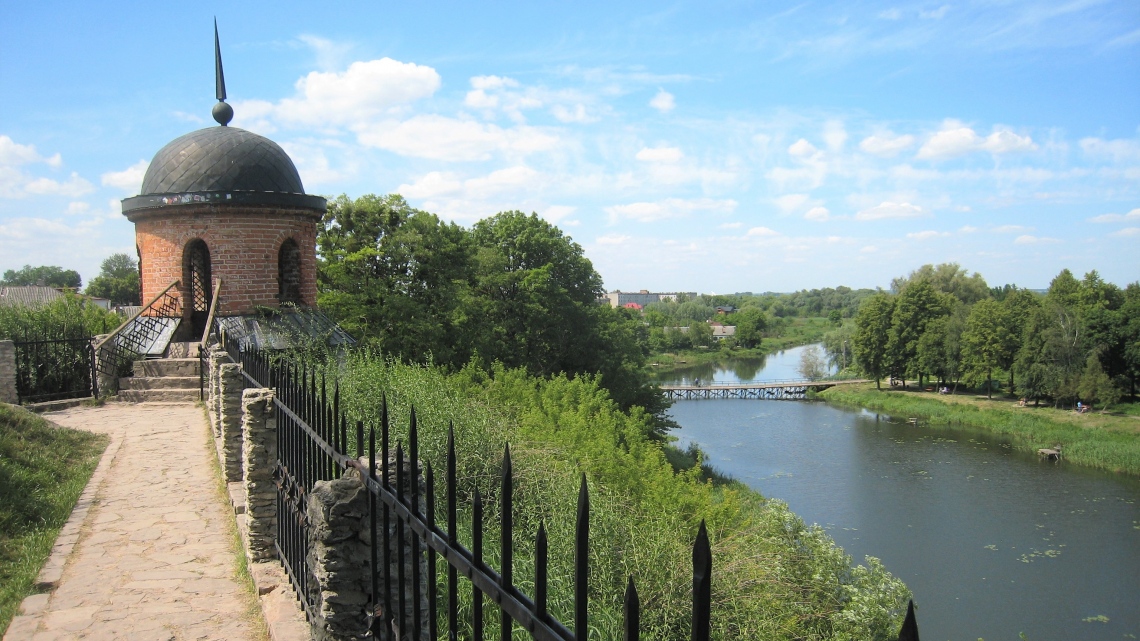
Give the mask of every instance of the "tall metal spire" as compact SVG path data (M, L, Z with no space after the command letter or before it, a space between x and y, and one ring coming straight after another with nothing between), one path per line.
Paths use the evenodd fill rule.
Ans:
M216 97L219 102L213 107L212 114L214 118L220 125L225 126L232 120L233 114L233 110L231 106L224 102L226 98L225 84L216 17L214 21L215 41L216 92Z

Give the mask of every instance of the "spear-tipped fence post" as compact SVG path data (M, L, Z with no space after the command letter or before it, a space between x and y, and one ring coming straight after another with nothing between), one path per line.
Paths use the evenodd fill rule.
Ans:
M693 588L692 641L708 641L710 637L711 583L711 551L705 521L702 519L693 549Z
M509 592L513 587L513 498L512 465L509 444L505 444L501 476L501 525L500 540L501 544L500 553L500 586L504 592ZM501 609L500 637L501 641L510 641L512 628L512 618L506 609Z
M632 576L629 576L623 604L623 641L639 641L640 604L639 599Z
M588 580L589 548L589 498L585 472L581 476L580 489L578 498L575 543L574 578L574 630L575 640L584 641L588 638Z

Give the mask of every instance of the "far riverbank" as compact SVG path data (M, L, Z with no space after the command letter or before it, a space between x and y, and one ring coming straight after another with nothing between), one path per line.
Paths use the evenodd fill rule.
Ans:
M1020 406L1016 401L1005 399L989 399L971 394L941 395L928 392L889 390L877 390L873 384L834 387L821 392L817 397L835 404L869 409L900 418L915 418L939 425L967 425L1007 437L1016 449L1033 453L1039 449L1061 446L1064 460L1076 464L1140 477L1140 417L1100 413L1078 414L1070 410L1058 410L1051 407Z

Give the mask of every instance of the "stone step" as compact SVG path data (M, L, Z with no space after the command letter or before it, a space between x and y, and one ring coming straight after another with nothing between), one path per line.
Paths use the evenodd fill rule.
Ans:
M136 361L134 373L136 377L162 377L166 376L187 377L191 376L198 377L200 362L198 358L164 358L160 359Z
M173 342L169 344L166 353L167 359L176 358L198 358L200 354L200 342L195 341L193 342Z
M121 390L116 397L122 402L138 403L149 402L196 402L199 398L199 389L133 389Z
M136 390L145 389L188 389L199 390L201 383L199 376L164 376L162 377L125 377L119 379L119 386L120 390L132 389Z

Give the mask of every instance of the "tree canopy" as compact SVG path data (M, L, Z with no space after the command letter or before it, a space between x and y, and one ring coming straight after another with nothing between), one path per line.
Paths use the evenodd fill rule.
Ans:
M140 283L137 261L126 253L117 253L110 256L102 262L100 274L90 281L85 290L86 295L110 299L114 305L140 305Z
M82 285L82 281L78 272L74 270L66 270L58 266L37 266L25 265L21 270L6 270L0 283L0 285L17 286L33 286L37 285L78 290Z

